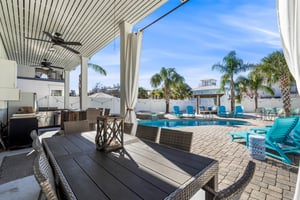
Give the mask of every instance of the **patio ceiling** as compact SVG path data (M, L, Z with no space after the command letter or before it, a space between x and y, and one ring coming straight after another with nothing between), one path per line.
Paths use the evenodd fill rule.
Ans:
M25 37L34 38L51 41L43 31L51 33L58 32L62 34L62 38L66 41L74 41L82 43L82 46L68 46L80 52L83 57L90 57L114 40L119 34L119 22L126 21L134 25L168 0L96 0L82 0L78 1L70 0L0 0L0 38L2 41L9 60L15 60L18 64L27 65L34 65L39 64L45 57L53 65L63 67L68 70L80 65L79 55L65 49L53 51L49 51L53 43L27 39Z

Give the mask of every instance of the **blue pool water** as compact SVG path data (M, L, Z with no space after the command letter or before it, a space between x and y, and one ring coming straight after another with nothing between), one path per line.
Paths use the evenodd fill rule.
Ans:
M167 119L165 120L151 120L139 121L138 124L149 126L152 126L164 128L177 128L189 126L205 126L212 125L231 126L247 125L251 124L245 121L235 120L211 119L213 120L197 119L189 119L173 120Z

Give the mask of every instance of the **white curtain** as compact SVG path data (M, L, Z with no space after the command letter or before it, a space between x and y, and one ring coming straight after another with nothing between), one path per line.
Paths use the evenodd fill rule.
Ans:
M277 0L277 12L279 28L284 55L291 73L296 81L298 92L300 91L300 33L300 23L299 25L300 20L299 15L300 5L297 0ZM300 169L300 162L299 165L299 169L295 192L294 196L294 200L300 200L300 175L299 177Z
M300 33L300 23L299 25L300 20L299 16L300 4L297 0L277 0L277 13L279 26L279 30L284 54L291 73L296 81L298 91L300 91L300 37L299 39Z
M125 75L125 101L126 107L125 122L134 123L135 125L136 121L136 116L134 110L137 101L138 93L138 84L139 72L140 58L142 41L142 37L143 33L140 31L136 32L138 33L132 33L128 34L128 37L125 56L126 56L125 62L126 62L124 71Z

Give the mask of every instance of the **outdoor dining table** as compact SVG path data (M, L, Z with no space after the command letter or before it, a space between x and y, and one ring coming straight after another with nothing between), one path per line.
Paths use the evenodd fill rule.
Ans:
M218 161L210 158L179 150L148 141L142 140L134 136L124 134L124 147L116 151L108 152L103 152L96 149L95 140L96 131L92 131L69 135L56 136L43 139L43 145L46 153L51 163L55 162L58 166L62 177L66 181L74 196L79 200L108 199L149 199L153 200L158 199L190 199L202 187L207 184L217 189ZM206 193L206 199L212 198Z

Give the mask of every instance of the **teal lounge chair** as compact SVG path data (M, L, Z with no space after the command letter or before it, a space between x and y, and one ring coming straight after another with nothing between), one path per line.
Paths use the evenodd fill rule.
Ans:
M180 110L179 106L173 106L174 114L174 115L178 117L182 117L183 114Z
M235 117L242 117L240 118L244 117L244 110L242 105L239 105L235 106L234 118Z
M260 134L265 136L265 141L266 149L269 149L274 151L278 153L276 154L267 150L266 155L280 160L288 164L292 164L292 161L287 157L286 153L300 153L300 149L297 145L289 144L287 142L289 138L290 133L296 125L298 121L298 117L285 117L283 118L276 118L271 128L269 128L265 134ZM249 132L228 132L229 135L231 135L233 141L237 139L245 139L247 147L248 147L248 141L249 135L254 134L258 134L252 131Z
M186 107L186 112L187 116L191 117L195 117L195 112L193 108L193 106L189 105Z
M230 113L226 111L226 107L224 106L218 106L217 113L218 116L223 117L227 117L229 114Z

